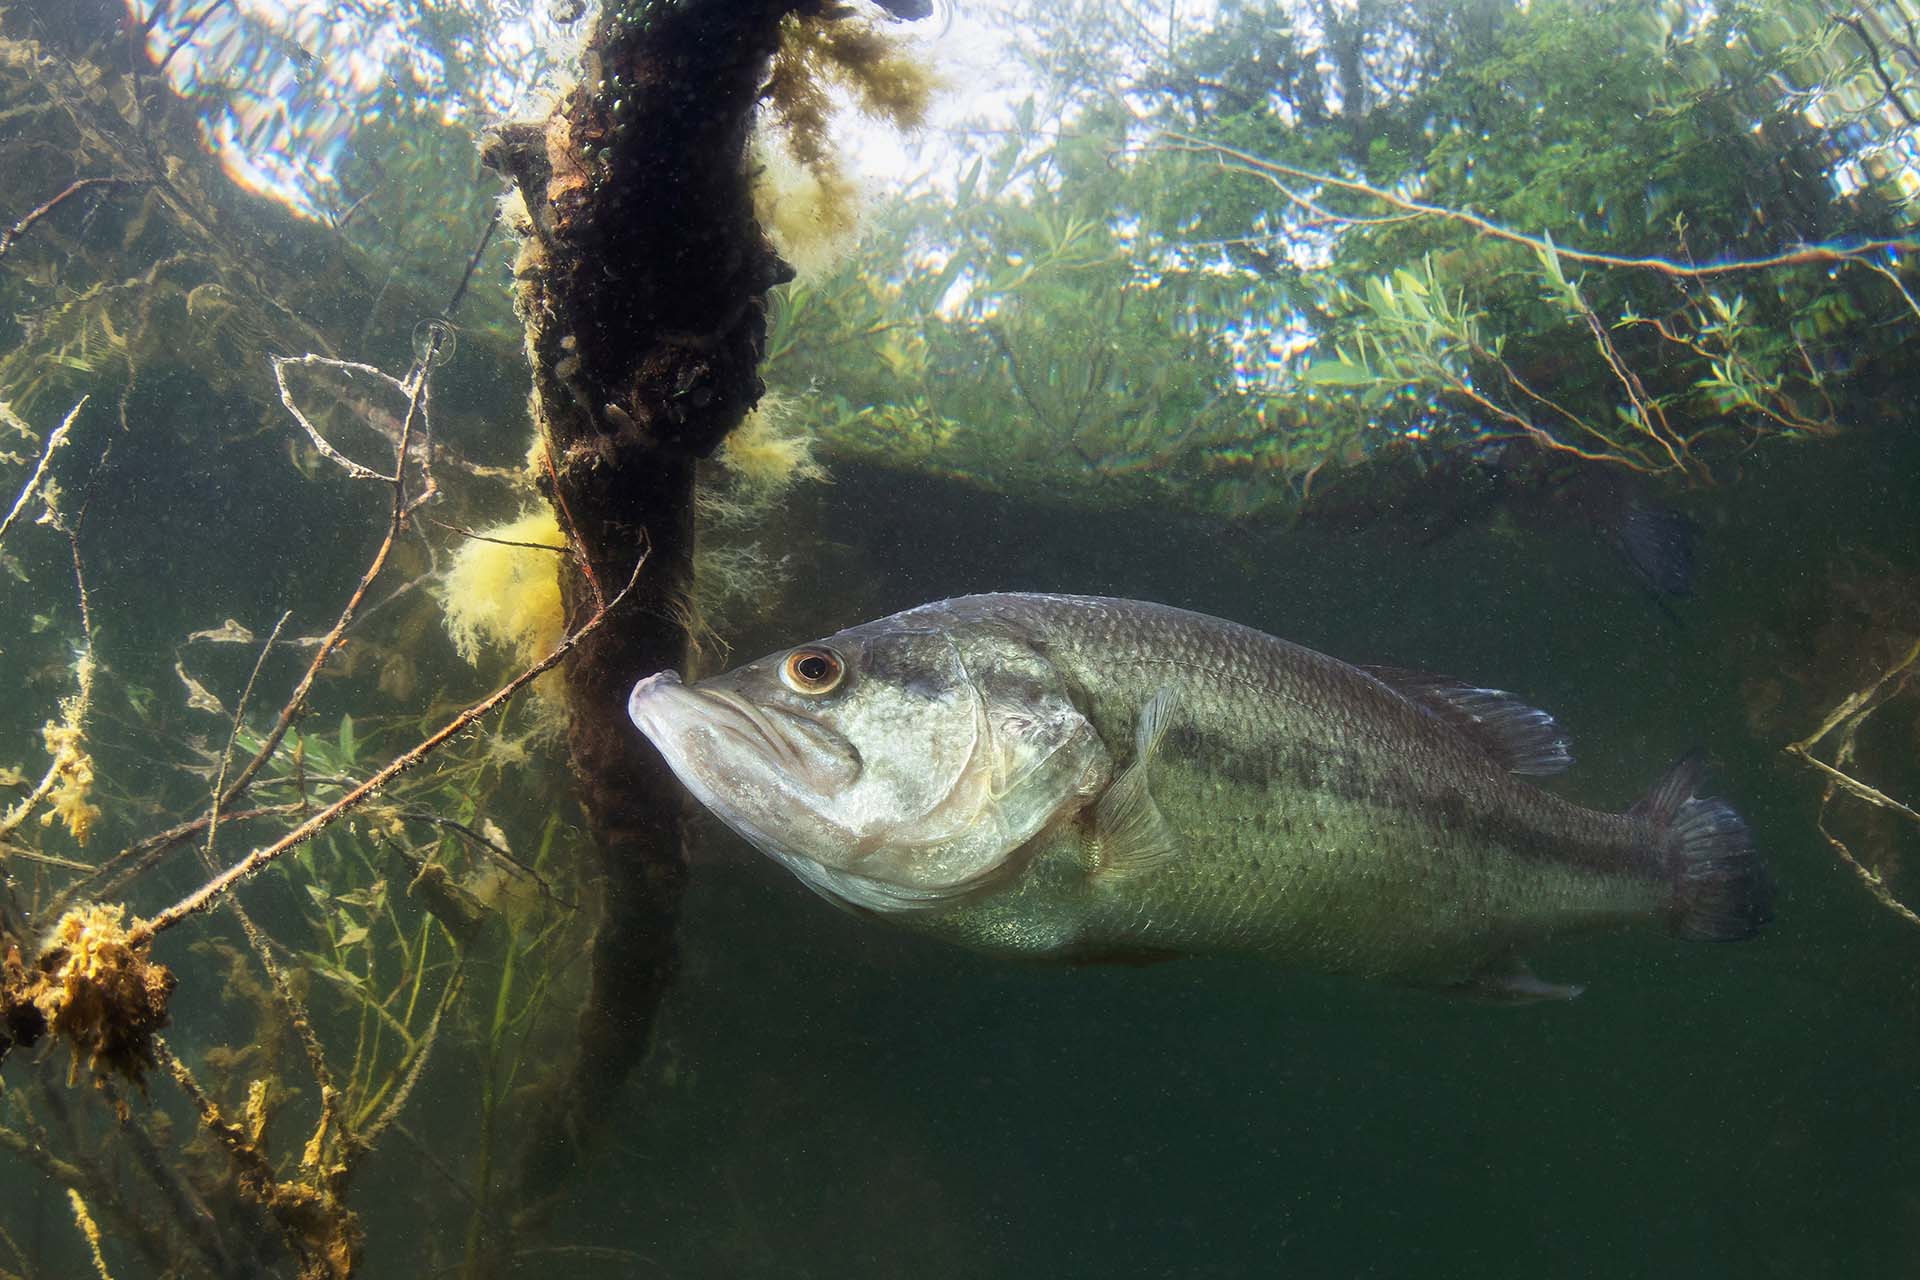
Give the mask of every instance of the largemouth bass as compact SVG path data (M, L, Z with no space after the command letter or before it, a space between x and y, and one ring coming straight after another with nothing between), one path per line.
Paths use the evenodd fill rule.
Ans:
M1534 978L1519 956L1535 943L1578 931L1648 921L1686 939L1745 939L1771 919L1771 885L1740 818L1726 802L1695 796L1704 770L1695 756L1679 762L1624 814L1582 809L1525 781L1571 765L1568 741L1552 718L1500 691L1410 671L1358 667L1231 622L1147 602L1002 593L931 603L777 653L690 686L669 671L638 681L629 714L692 793L739 834L833 903L991 953L1070 961L1143 961L1197 953L1253 953L1298 966L1526 999L1578 994Z

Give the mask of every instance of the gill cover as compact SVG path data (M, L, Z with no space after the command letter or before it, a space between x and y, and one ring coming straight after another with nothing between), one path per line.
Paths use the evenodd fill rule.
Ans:
M1109 780L1110 764L1103 743L1066 694L1056 670L1025 646L998 636L956 636L950 632L893 630L874 637L865 645L860 666L865 696L849 714L852 735L873 778L856 836L843 857L821 857L814 868L792 867L817 890L848 905L889 912L943 906L992 884L1011 868L1017 852L1057 818L1076 811Z

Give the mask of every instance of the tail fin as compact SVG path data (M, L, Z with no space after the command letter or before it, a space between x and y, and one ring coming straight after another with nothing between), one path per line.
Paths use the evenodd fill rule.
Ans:
M1696 940L1736 940L1749 938L1772 919L1773 883L1753 846L1746 824L1728 802L1694 795L1706 772L1703 753L1695 751L1680 759L1628 813L1651 824L1654 847L1671 877L1673 894L1668 911L1668 926L1674 936Z

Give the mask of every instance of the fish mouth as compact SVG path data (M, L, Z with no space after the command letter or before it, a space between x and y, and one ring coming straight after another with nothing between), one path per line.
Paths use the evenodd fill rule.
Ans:
M685 685L675 671L665 671L638 681L628 699L629 716L641 731L671 756L685 754L689 731L697 727L710 733L717 744L733 748L727 755L744 753L818 794L830 794L855 782L862 768L858 751L844 737L809 717L781 708L764 705L727 690Z

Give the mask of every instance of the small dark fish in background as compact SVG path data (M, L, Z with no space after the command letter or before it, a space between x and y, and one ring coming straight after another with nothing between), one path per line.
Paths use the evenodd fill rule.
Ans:
M1595 528L1622 559L1629 570L1656 597L1688 598L1693 595L1696 569L1695 550L1700 531L1697 523L1683 513L1644 498L1628 498L1611 511L1591 520Z
M1442 539L1499 506L1509 511L1523 525L1549 526L1573 521L1588 529L1614 552L1623 568L1654 605L1671 623L1685 625L1670 602L1694 595L1700 526L1687 516L1658 500L1650 483L1618 467L1585 462L1545 464L1538 451L1509 445L1496 453L1476 459L1482 475L1475 497L1427 537L1428 544Z
M1571 997L1579 990L1540 981L1520 954L1557 936L1649 922L1682 939L1746 939L1771 920L1772 885L1739 816L1727 802L1698 796L1705 770L1698 755L1680 760L1623 814L1568 803L1526 781L1570 766L1570 743L1553 718L1502 691L1408 670L1359 667L1221 619L1148 603L1092 597L1003 594L936 602L800 645L690 686L668 671L638 682L629 713L692 793L740 835L838 906L995 954L1076 962L1157 960L1198 953L1252 953L1306 969L1383 978L1512 1001Z

